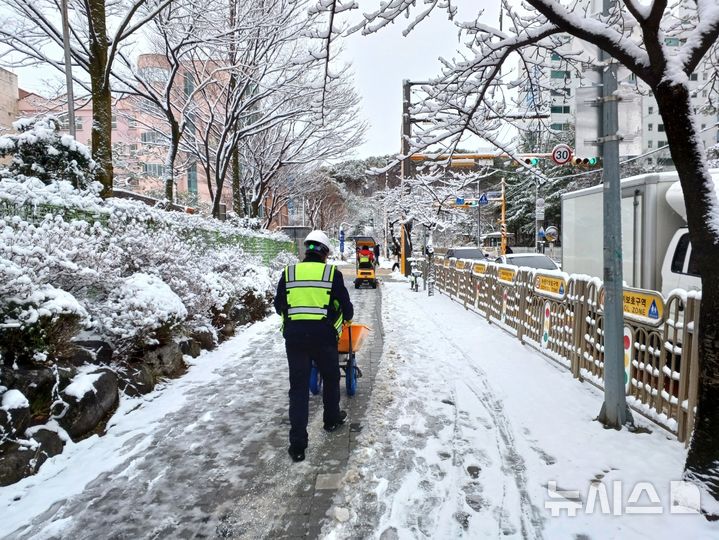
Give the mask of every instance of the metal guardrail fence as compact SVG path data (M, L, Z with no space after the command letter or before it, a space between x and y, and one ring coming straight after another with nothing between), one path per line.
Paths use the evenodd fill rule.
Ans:
M568 276L562 273L522 270L511 266L435 257L436 286L439 291L529 344L570 370L574 377L603 388L604 347L603 324L603 293L601 281L583 276ZM700 295L688 295L678 292L665 299L658 292L635 289L624 289L624 322L625 378L628 404L634 409L675 434L680 442L688 444L693 427L698 387L698 341L695 331L699 322Z

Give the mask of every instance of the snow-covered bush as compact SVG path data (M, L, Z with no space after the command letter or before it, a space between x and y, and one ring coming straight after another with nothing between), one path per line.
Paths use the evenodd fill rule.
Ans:
M50 116L33 119L22 119L14 122L13 127L20 133L13 135L0 136L0 157L12 156L7 171L0 172L0 176L23 176L29 178L37 178L47 184L59 180L67 181L76 188L85 188L91 183L96 165L88 148L68 135L59 133L60 124L57 118Z
M222 330L228 321L252 320L263 315L269 305L277 272L286 258L281 254L269 268L238 245L247 245L249 250L271 241L270 251L292 246L275 242L286 238L276 234L236 228L227 224L190 215L153 209L139 202L117 199L102 201L92 189L81 192L62 181L46 185L36 179L6 177L0 184L0 325L10 325L26 345L23 350L42 352L35 359L55 360L59 352L48 345L39 346L29 310L39 307L33 300L53 288L70 294L84 311L71 318L71 313L60 313L55 322L64 324L62 333L51 328L48 336L65 335L84 326L84 336L91 335L110 342L121 352L129 354L148 345L165 342L173 332L191 332L213 328ZM148 293L141 297L138 291L162 291L163 302ZM4 360L9 361L11 356L0 350Z
M71 349L71 338L75 336L87 318L87 312L71 294L46 283L34 289L27 295L3 297L0 307L0 317L3 321L0 327L0 354L6 364L23 364L42 363L53 360ZM12 274L17 269L16 265L10 263ZM4 262L0 258L0 266Z
M172 333L187 317L187 311L179 296L174 293L171 288L158 277L143 273L136 273L120 281L117 287L111 291L106 301L102 303L97 311L98 318L104 333L110 337L118 351L129 351L140 345L151 346L167 343L171 337Z

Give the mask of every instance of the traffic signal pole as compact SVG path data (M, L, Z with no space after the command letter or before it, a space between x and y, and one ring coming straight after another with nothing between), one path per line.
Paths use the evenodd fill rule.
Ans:
M402 85L403 94L402 109L401 155L406 156L409 154L410 145L409 142L411 135L410 103L411 99L411 82L408 80L403 80ZM405 240L406 229L403 215L400 224L400 271L403 275L407 275ZM411 160L405 156L401 163L401 183L403 188L405 178L410 175Z
M604 166L603 171L603 270L605 296L604 315L604 402L598 418L606 427L620 429L623 425L632 423L632 417L627 405L624 377L623 324L623 291L621 225L621 195L619 163L618 106L618 98L615 94L617 87L617 62L603 50L601 53L602 93L601 101L602 107L599 142L602 149ZM603 16L609 16L613 0L603 0Z

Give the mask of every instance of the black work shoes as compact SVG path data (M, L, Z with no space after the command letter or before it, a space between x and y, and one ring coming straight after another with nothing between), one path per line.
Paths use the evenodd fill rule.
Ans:
M294 462L302 462L305 458L305 449L295 448L297 447L290 446L288 449L288 453Z
M324 426L325 431L332 432L336 430L343 425L347 417L347 411L341 410L339 415L339 419L331 423L325 423Z

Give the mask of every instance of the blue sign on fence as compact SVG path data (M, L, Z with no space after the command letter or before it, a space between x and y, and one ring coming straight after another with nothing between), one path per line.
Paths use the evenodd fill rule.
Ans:
M486 193L484 193L480 196L479 201L479 205L487 205L489 201Z

